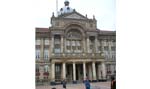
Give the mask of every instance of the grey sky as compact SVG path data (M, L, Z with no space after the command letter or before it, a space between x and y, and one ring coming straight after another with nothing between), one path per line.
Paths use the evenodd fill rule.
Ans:
M116 9L115 5L116 3L115 1L117 0L68 0L70 1L70 5L69 6L74 9L77 9L75 10L83 15L86 15L87 13L88 18L93 18L93 15L95 15L95 17L97 20L97 28L101 29L102 30L116 30L115 25L116 17L115 19L116 13ZM36 27L49 27L50 25L50 17L52 16L52 12L54 12L56 16L56 0L37 0L35 7L36 5L36 17L35 15L36 23ZM60 10L60 8L64 6L64 1L66 0L58 0L58 10Z

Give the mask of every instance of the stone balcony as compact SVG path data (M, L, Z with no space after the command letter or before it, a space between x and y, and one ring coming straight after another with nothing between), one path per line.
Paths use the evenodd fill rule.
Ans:
M85 59L92 58L99 59L99 58L103 59L105 57L100 54L102 53L56 53L51 56L52 60L53 58L57 59L61 58L59 59L64 58L68 58L79 59L77 58Z

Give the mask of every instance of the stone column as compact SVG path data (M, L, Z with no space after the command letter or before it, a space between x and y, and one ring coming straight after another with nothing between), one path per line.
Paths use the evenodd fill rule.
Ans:
M83 53L87 52L86 51L85 40L84 36L83 38L83 42L82 40L83 44Z
M51 55L54 53L54 49L53 51L54 47L54 36L52 34L51 41Z
M76 65L73 61L73 81L76 81Z
M89 53L89 37L87 37L87 53Z
M96 71L95 66L95 62L92 62L92 66L93 72L92 70L93 74L93 80L96 80Z
M66 63L64 61L63 66L63 79L66 79Z
M65 35L63 41L64 39L64 50L63 50L65 54L66 50L66 44L67 40L66 42L66 37Z
M43 53L44 55L44 41L42 37L40 43L41 41L41 46L40 53L41 51L40 56L40 60L43 60L44 58Z
M83 73L84 77L83 75L84 80L86 80L86 65L84 61L83 63Z
M63 36L61 34L61 53L63 53Z
M97 43L98 45L97 41L98 43L97 37L96 35L95 40L95 53L98 53L98 48L97 45L98 47Z
M55 63L52 63L51 66L52 71L51 72L52 76L51 74L51 80L54 81L55 81Z
M106 79L106 67L104 62L102 62L102 78L105 79Z
M49 37L49 59L47 60L50 60L51 54L51 47L52 43L51 45L51 39Z

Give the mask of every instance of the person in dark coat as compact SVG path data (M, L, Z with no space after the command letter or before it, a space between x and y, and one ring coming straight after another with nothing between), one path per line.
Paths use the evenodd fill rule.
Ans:
M85 81L85 85L86 89L90 89L91 85L90 87L90 83L89 80L86 79Z
M111 77L111 89L116 89L116 82L115 77Z
M63 83L63 88L66 89L66 81L64 79L62 83Z

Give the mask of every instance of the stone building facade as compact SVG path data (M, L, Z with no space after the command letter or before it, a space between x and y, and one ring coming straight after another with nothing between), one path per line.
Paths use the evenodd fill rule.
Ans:
M36 43L35 47L36 51L36 82L49 82L53 83L60 82L65 79L68 82L74 82L72 83L80 82L86 79L88 79L91 81L97 81L106 80L110 78L110 76L115 75L116 70L115 65L116 67L116 32L114 31L106 31L98 29L97 28L97 21L93 15L92 19L87 18L87 16L84 16L79 13L74 9L69 8L69 2L66 0L64 8L61 8L59 14L58 12L58 16L52 15L51 20L51 26L48 28L36 28Z

